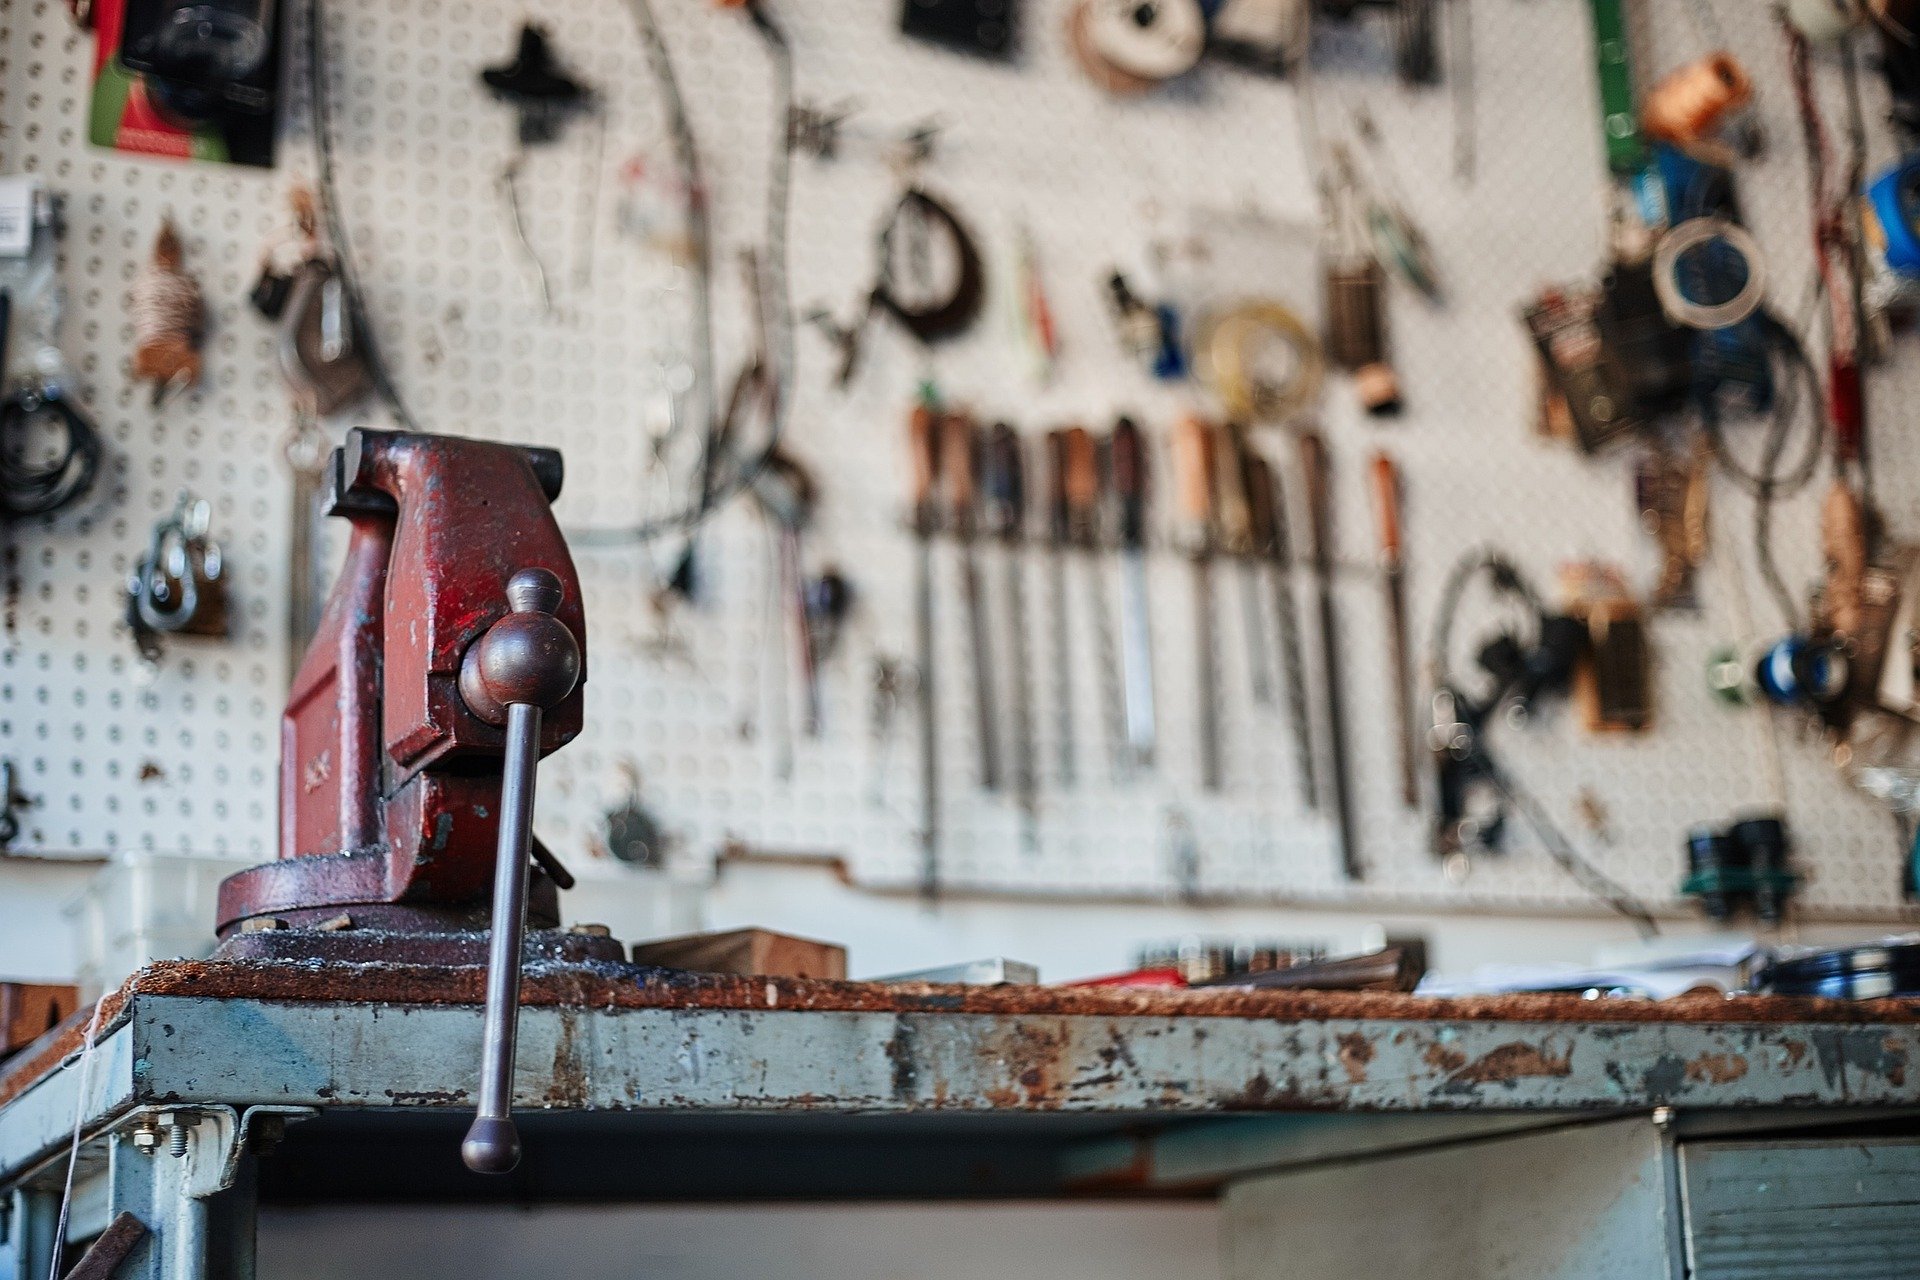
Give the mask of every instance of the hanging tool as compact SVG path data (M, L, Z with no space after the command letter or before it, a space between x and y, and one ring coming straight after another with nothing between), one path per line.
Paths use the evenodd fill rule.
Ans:
M978 431L972 419L963 412L946 413L941 424L941 463L949 514L948 528L958 545L963 599L971 658L980 785L987 791L998 791L1002 783L989 619L975 554L979 499L976 478L980 452Z
M1307 494L1311 543L1309 550L1317 594L1332 788L1342 870L1350 881L1364 878L1356 847L1349 781L1340 658L1342 642L1338 631L1333 590L1333 539L1330 479L1326 446L1317 432L1305 431L1298 436L1298 448Z
M1123 416L1116 421L1110 444L1110 471L1120 551L1121 650L1123 684L1125 741L1132 766L1150 767L1154 757L1156 732L1151 635L1146 577L1146 507L1149 483L1144 439L1134 419Z
M162 635L226 638L229 626L226 576L221 546L210 538L211 504L182 491L171 514L155 525L148 550L129 577L125 618L142 660L150 670L158 665L162 656Z
M1408 695L1412 682L1404 575L1400 475L1391 458L1383 451L1374 454L1370 467L1379 521L1380 557L1389 626L1388 691L1392 732L1398 748L1402 802L1409 808L1417 807L1419 799L1415 737Z
M1244 430L1235 423L1222 423L1217 431L1215 479L1221 550L1237 561L1240 599L1252 697L1257 706L1271 706L1273 699L1264 617L1259 590L1260 579L1253 556L1254 545L1251 498L1247 486L1247 448Z
M1125 738L1122 676L1113 627L1113 613L1099 559L1102 542L1102 488L1103 472L1100 446L1091 433L1079 425L1065 430L1066 485L1070 539L1083 556L1100 675L1102 716L1115 778L1123 778L1131 769Z
M1314 749L1312 708L1307 695L1297 608L1294 593L1292 553L1288 516L1280 480L1265 458L1249 450L1244 460L1255 553L1268 558L1275 605L1277 648L1283 678L1294 756L1306 805L1317 810L1321 804L1319 773Z
M749 490L775 534L774 569L768 576L776 585L777 612L784 616L782 629L793 642L792 664L801 674L804 700L803 731L809 738L820 736L821 700L803 553L803 535L811 520L817 496L817 484L804 466L785 452L775 448L755 472ZM786 682L782 678L777 695L784 740L777 773L783 779L790 776L792 764L791 738L786 711ZM785 644L781 644L774 658L783 674L790 669Z
M1174 468L1179 511L1192 572L1195 625L1196 692L1199 733L1198 751L1202 786L1211 792L1221 789L1221 776L1218 673L1216 667L1213 594L1211 569L1215 543L1214 522L1215 460L1211 427L1202 420L1188 415L1177 425L1174 437Z
M206 308L200 285L184 268L184 248L171 218L163 220L148 261L136 276L128 297L128 314L136 333L131 373L138 379L151 383L156 408L174 391L197 384L202 373L201 345L206 331Z
M1025 822L1025 838L1029 852L1037 847L1037 775L1035 766L1025 588L1025 554L1026 492L1021 439L1009 423L999 422L989 431L986 454L986 520L988 533L1001 542L1004 592L1012 644L1009 653L1010 690L1009 703L1013 734L1013 782Z
M937 486L941 456L941 419L936 407L924 400L913 408L909 425L909 444L912 473L912 517L917 546L915 617L917 665L915 684L919 707L922 820L919 835L922 856L921 885L923 895L930 900L938 895L940 884L938 758L935 685L935 649L933 587L933 542L939 523Z
M856 370L865 331L876 311L890 316L924 347L957 336L973 325L985 297L984 267L976 243L952 209L923 189L915 185L904 192L877 237L876 280L852 324L840 325L824 312L817 311L809 318L826 332L841 357L834 385L845 388ZM943 295L935 290L932 245L936 237L946 242L952 276ZM902 280L902 266L912 273L912 281Z
M510 106L516 114L516 146L497 177L497 184L515 242L537 286L544 312L551 315L556 307L549 271L528 234L519 179L530 148L556 143L563 124L572 117L594 109L595 92L565 70L553 52L546 28L528 21L520 28L515 56L510 62L481 71L481 83L494 97Z
M1056 742L1061 785L1072 787L1076 777L1071 633L1066 582L1066 557L1072 541L1072 509L1068 495L1068 432L1063 429L1046 433L1048 539L1048 589L1052 622L1051 653L1056 719Z

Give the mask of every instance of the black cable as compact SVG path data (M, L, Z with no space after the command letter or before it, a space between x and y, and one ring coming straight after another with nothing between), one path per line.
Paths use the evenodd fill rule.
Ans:
M1719 468L1754 499L1754 549L1759 570L1790 628L1797 628L1800 610L1775 561L1771 538L1771 523L1775 502L1799 494L1816 476L1825 450L1826 426L1820 403L1820 379L1803 344L1791 328L1765 310L1755 314L1771 356L1786 365L1787 377L1776 385L1757 468L1749 467L1733 454L1726 438L1717 400L1711 395L1696 398L1699 421ZM1797 422L1804 417L1808 424L1800 456L1785 473L1780 468Z
M1436 610L1430 644L1430 673L1436 687L1459 688L1451 666L1451 646L1458 607L1468 585L1484 573L1498 591L1521 600L1534 624L1535 637L1523 643L1537 643L1539 618L1545 614L1544 605L1532 587L1509 560L1497 552L1489 549L1469 552L1454 564L1444 583Z
M17 389L0 402L0 511L9 517L37 516L55 513L84 497L96 480L105 449L98 429L57 386ZM37 421L57 424L62 443L52 458L42 464L26 461L26 436Z
M1485 730L1475 729L1479 773L1509 807L1519 810L1551 859L1581 887L1615 911L1633 921L1644 937L1658 932L1658 926L1645 903L1580 853L1551 819L1542 805L1513 781L1485 745ZM1470 552L1455 563L1443 585L1430 643L1433 679L1436 687L1458 690L1451 668L1450 653L1459 605L1469 583L1485 574L1499 592L1523 602L1534 621L1535 638L1524 642L1524 647L1538 647L1544 608L1538 593L1509 560L1491 549ZM1468 718L1479 713L1466 710Z
M1600 870L1596 865L1579 853L1532 795L1518 787L1507 773L1488 757L1485 777L1498 793L1525 818L1550 858L1580 886L1617 913L1633 921L1643 938L1659 934L1659 927L1649 908L1635 894Z
M629 0L652 70L666 100L669 129L691 197L690 232L695 244L695 325L705 336L696 346L696 380L704 379L708 399L696 500L679 512L626 528L568 530L573 545L586 550L637 543L695 528L714 510L754 482L774 457L786 424L795 378L795 327L788 285L792 158L791 121L794 98L792 47L785 33L760 3L748 3L746 13L766 47L774 78L774 134L769 169L764 243L761 255L762 297L751 300L756 308L769 308L776 375L767 396L770 407L764 444L728 471L722 468L731 455L722 445L723 417L716 379L711 314L711 251L706 228L706 190L700 184L698 150L670 54L659 29L650 0Z
M759 3L748 3L746 12L770 53L776 80L777 131L770 173L764 254L775 318L778 377L763 448L712 485L700 485L698 499L678 512L624 529L572 531L571 537L583 547L645 542L667 534L689 530L752 482L773 454L784 427L795 362L793 323L787 292L788 228L792 152L787 133L793 98L791 43ZM321 209L362 359L378 395L405 430L424 433L375 342L339 197L332 142L332 110L325 75L323 0L309 0L307 15L307 66L313 100L313 120ZM698 156L682 96L648 0L630 0L655 74L667 98L670 128L689 191L691 227L698 247L696 378L702 368L709 408L703 436L710 442L719 426L714 411L713 350L705 212L706 191L699 183Z

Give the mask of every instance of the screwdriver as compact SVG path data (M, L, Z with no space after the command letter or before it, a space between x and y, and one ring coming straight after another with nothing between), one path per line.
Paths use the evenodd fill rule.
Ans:
M1131 763L1139 768L1152 765L1156 734L1151 644L1145 564L1145 517L1148 480L1144 444L1139 428L1130 417L1121 416L1115 423L1109 447L1109 467L1120 552L1121 653L1123 686L1125 740Z
M1074 714L1070 627L1066 586L1066 558L1071 539L1071 517L1067 489L1067 433L1061 429L1046 433L1048 535L1049 539L1048 574L1052 621L1052 658L1057 726L1058 769L1062 786L1073 786L1075 779Z
M1010 709L1013 731L1013 774L1015 791L1025 818L1025 841L1030 852L1036 847L1037 790L1031 704L1031 678L1028 661L1024 563L1026 508L1022 441L1011 425L1000 421L991 428L987 441L985 490L988 532L1002 543L1003 585L1012 639L1010 654Z
M949 413L941 425L941 453L952 532L959 549L963 596L971 654L981 787L989 791L998 791L1001 780L988 619L974 549L978 495L975 482L979 435L972 419L963 413Z
M910 417L909 441L912 472L913 529L917 544L915 623L917 652L922 815L920 836L922 894L930 900L938 896L940 883L939 850L939 808L933 608L933 542L939 523L936 489L940 457L940 422L936 410L925 401L915 406Z
M1400 503L1400 480L1396 466L1385 452L1375 452L1370 468L1380 525L1380 550L1389 626L1389 682L1390 722L1397 745L1403 803L1409 808L1417 807L1419 799L1415 740L1407 693L1411 680Z
M1271 705L1273 694L1267 660L1267 647L1258 589L1258 577L1253 561L1253 524L1246 475L1247 447L1244 430L1236 423L1222 423L1218 429L1215 452L1218 463L1215 478L1221 549L1238 562L1239 593L1253 700L1258 705Z
M1174 437L1174 465L1179 508L1193 576L1195 619L1195 647L1199 728L1199 755L1202 786L1209 791L1221 788L1218 692L1214 647L1214 614L1211 567L1214 544L1214 473L1213 434L1207 423L1190 415L1177 425Z
M1313 742L1312 708L1307 699L1299 621L1293 587L1291 540L1280 480L1265 458L1249 449L1244 460L1254 552L1269 559L1275 605L1276 637L1295 759L1306 804L1312 810L1321 805L1319 777Z
M1123 720L1121 680L1113 633L1112 614L1104 578L1096 558L1100 544L1101 469L1099 444L1087 429L1077 426L1065 430L1065 488L1070 542L1086 556L1086 573L1100 669L1105 726L1116 774L1124 773Z
M1342 870L1350 881L1363 878L1354 838L1345 743L1346 737L1339 658L1340 650L1332 582L1333 559L1329 470L1325 443L1315 431L1303 431L1297 440L1307 494L1311 537L1310 554L1317 593L1333 799L1338 826L1339 852Z

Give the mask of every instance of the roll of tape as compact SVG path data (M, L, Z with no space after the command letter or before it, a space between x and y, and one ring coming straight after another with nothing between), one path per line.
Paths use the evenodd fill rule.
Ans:
M1663 310L1673 322L1704 330L1722 329L1737 324L1756 313L1765 296L1765 268L1756 240L1742 227L1718 216L1689 219L1668 230L1655 248L1652 270L1653 284ZM1682 255L1717 240L1738 252L1746 264L1746 279L1735 296L1719 303L1700 303L1686 296L1677 276Z
M1205 49L1207 31L1204 15L1197 0L1086 0L1084 33L1092 52L1124 74L1152 81L1163 81L1179 76L1196 65Z
M1869 206L1881 231L1883 257L1889 268L1905 276L1920 276L1920 203L1920 152L1907 157L1875 179L1867 190Z
M1315 334L1296 312L1278 303L1259 301L1242 303L1205 318L1195 346L1197 373L1213 388L1231 417L1250 423L1284 423L1298 416L1316 400L1324 374L1324 355ZM1271 366L1261 355L1276 343L1286 351L1285 365L1277 379L1264 371Z

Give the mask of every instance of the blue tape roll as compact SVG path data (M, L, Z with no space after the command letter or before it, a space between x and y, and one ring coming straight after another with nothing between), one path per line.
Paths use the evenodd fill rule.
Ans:
M1915 153L1883 173L1869 185L1867 193L1870 206L1883 231L1885 243L1884 257L1889 268L1903 275L1920 276L1920 209L1920 153Z

